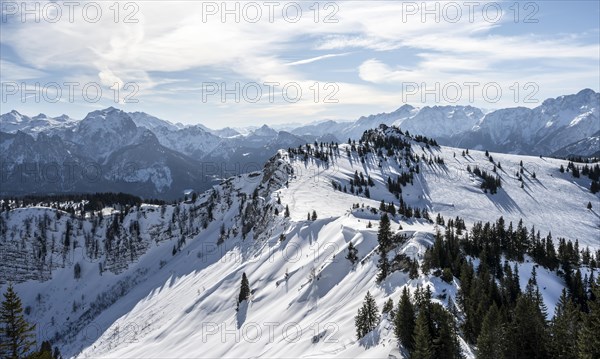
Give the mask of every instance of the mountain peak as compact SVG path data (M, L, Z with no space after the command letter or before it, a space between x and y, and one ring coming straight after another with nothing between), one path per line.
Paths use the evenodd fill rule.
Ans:
M593 90L589 88L584 88L586 89L583 89L576 94L578 96L588 96L596 94L597 93Z
M253 135L260 136L276 136L278 132L267 125L265 123L264 125L257 129L252 132Z

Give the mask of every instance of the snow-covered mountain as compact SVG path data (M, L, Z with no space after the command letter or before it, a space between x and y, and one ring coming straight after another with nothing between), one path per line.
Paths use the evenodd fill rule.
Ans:
M401 127L402 129L407 130L411 133L419 134L435 138L441 138L455 136L470 131L484 118L484 114L480 109L470 106L435 106L431 107L425 107L419 110L412 116L407 118L394 121L393 124Z
M201 164L189 156L161 145L155 134L146 128L137 126L126 112L112 108L92 112L71 128L63 128L50 136L41 131L36 138L19 130L15 134L0 132L0 140L3 182L0 191L4 195L11 195L91 192L108 191L133 193L144 197L179 198L183 196L183 190L189 188L198 188L203 190L210 187L214 182L211 176L203 174Z
M131 112L129 114L134 123L139 127L144 127L150 130L154 130L161 127L164 127L169 130L174 131L184 127L183 125L179 124L173 124L170 122L156 117L148 114L144 112Z
M539 106L533 109L523 108L505 109L488 113L472 131L456 135L450 140L454 145L472 148L485 148L500 152L550 155L564 147L589 138L600 131L600 94L586 88L575 95L561 96L555 99L547 99ZM598 151L597 147L579 149L578 155L589 155Z
M20 131L36 136L38 134L43 132L49 134L55 131L73 127L77 124L77 121L66 115L62 115L54 118L41 113L35 116L31 117L21 114L15 110L14 110L0 116L0 132L13 133Z
M207 131L200 126L189 126L184 128L175 130L171 130L165 127L155 128L153 132L157 137L160 143L164 146L199 160L203 159L208 154L219 146L222 141L221 138Z
M390 254L392 258L411 258L423 263L424 251L434 243L436 232L452 228L432 221L438 214L448 219L463 218L468 231L477 222L493 222L502 217L506 226L516 227L520 219L543 234L578 242L579 248L599 249L599 195L589 193L590 178L559 171L569 163L557 159L490 153L493 159L474 149L463 156L460 149L435 146L384 126L363 135L364 145L312 146L290 151L280 150L258 171L229 178L192 201L160 206L144 205L73 216L47 207L15 208L0 215L2 254L0 280L18 282L15 287L28 311L27 318L42 327L44 339L51 339L67 357L88 358L159 357L337 357L342 358L407 357L398 347L390 318L385 316L364 340L356 340L354 316L368 290L380 308L389 298L397 303L403 288L430 287L434 301L448 307L455 305L461 284L457 277L445 282L437 273L420 271L414 276L398 268L379 284L376 279L380 257L377 236L382 212L381 201L395 206L390 215L393 234L402 239ZM565 283L557 271L538 266L536 273L542 299L551 315ZM524 291L534 264L528 256L524 261L507 260L508 265L518 267L521 287ZM482 175L476 174L475 168L491 172L501 180L495 194L482 189ZM251 296L235 310L242 272L249 276ZM475 350L461 336L460 343L464 355L472 359ZM346 258L350 243L357 249L358 262L354 265ZM406 178L406 183L393 190L388 182ZM408 207L419 210L419 216L402 211ZM455 308L457 319L464 315L460 308ZM79 278L74 278L75 265L80 269ZM589 267L582 266L581 272L589 275Z
M374 127L381 123L388 125L397 125L408 132L436 138L442 144L458 147L484 149L508 153L538 155L550 155L554 153L565 153L561 149L571 145L568 155L590 156L598 152L597 142L585 142L600 130L600 94L589 89L584 89L578 93L545 100L540 106L530 109L523 107L500 109L488 113L471 106L439 106L416 108L409 105L405 105L390 113L383 113L360 118L352 124L330 121L305 126L292 130L293 134L320 136L328 133L336 136L339 141L345 141L349 138L358 139L364 130Z
M2 159L9 163L7 173L15 174L14 165L26 162L39 168L45 168L54 163L64 164L71 160L94 169L102 168L103 179L119 188L118 181L125 182L132 193L143 196L156 195L162 198L178 198L185 189L203 191L213 186L215 178L223 178L259 167L278 149L293 148L307 143L320 142L347 142L347 138L358 139L364 131L382 124L399 126L410 133L434 137L441 144L457 147L525 154L567 156L592 156L600 153L598 146L600 95L592 90L583 90L577 94L550 99L533 109L519 107L498 110L485 114L479 109L469 106L439 106L416 108L405 104L393 112L361 117L354 122L327 121L299 127L289 132L276 130L266 125L257 128L211 130L200 124L184 126L166 121L142 112L128 113L112 107L91 112L80 122L65 116L50 118L41 114L31 118L14 111L2 115L0 123ZM68 184L64 180L65 175L61 174L55 183L43 179L35 186L36 193L69 191L84 192L93 190L94 185L85 183L82 176ZM167 173L195 173L194 178L203 178L194 184L184 180L185 188L174 187L177 181L169 181ZM0 190L5 194L27 193L33 188L13 179ZM156 164L150 165L149 158L133 148L143 148L155 143L154 138L158 141ZM146 174L117 174L124 161ZM162 166L167 163L181 167L157 170L158 163ZM134 184L135 179L144 179L137 188ZM116 158L120 158L120 165L108 161ZM17 133L29 135L33 140L27 139ZM152 183L154 190L148 191L148 183Z

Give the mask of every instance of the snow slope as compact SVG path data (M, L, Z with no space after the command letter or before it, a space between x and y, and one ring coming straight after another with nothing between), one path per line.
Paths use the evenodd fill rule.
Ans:
M82 247L72 253L64 268L56 267L50 280L41 283L31 280L16 285L17 291L31 308L30 318L41 324L45 339L59 332L62 338L59 342L63 353L80 358L249 357L285 358L310 357L368 358L401 357L390 323L385 318L373 332L359 342L355 339L354 316L368 290L373 294L380 308L388 298L398 301L402 287L431 286L435 299L443 303L454 296L460 283L447 284L436 277L422 275L411 281L406 273L395 272L380 285L376 284L378 210L380 200L398 202L386 187L387 177L407 169L393 158L381 159L370 153L362 164L355 151L349 158L344 144L328 164L312 157L305 160L282 151L265 165L263 171L232 178L199 197L196 203L178 205L180 211L188 214L185 229L170 221L176 206L167 206L163 216L160 209L147 206L129 213L122 224L125 228L136 218L140 220L142 242L148 246L118 271L105 271L100 277L97 260L85 260ZM522 218L528 227L533 225L545 235L550 230L554 238L578 239L582 247L600 248L599 232L599 197L588 192L588 178L571 179L568 173L561 174L558 169L566 161L491 153L502 165L502 186L496 195L485 194L479 187L480 180L465 170L467 165L484 169L491 164L482 152L472 151L464 158L460 150L446 147L426 148L415 142L412 147L413 154L444 158L445 165L421 163L413 184L403 188L403 199L413 207L427 208L432 218L439 212L446 217L463 216L468 226L475 221L493 221L502 215L507 223ZM396 216L392 221L392 229L408 235L409 240L398 250L419 259L432 241L436 226L425 220L407 219ZM355 171L370 175L375 183L368 198L332 189L332 180L347 186ZM562 279L540 268L538 272L538 281L550 314L562 288ZM235 310L241 274L247 273L252 291L251 299ZM38 211L54 211L49 209L30 208L12 211L8 227L17 226ZM356 245L361 262L354 267L344 258L349 241ZM525 286L532 264L520 263L521 285ZM521 160L524 164L524 189L514 177ZM187 239L178 252L171 254L180 230ZM82 279L74 280L72 265L76 262L82 262ZM319 215L316 221L306 220L307 213L314 211ZM222 224L227 234L222 244L218 244ZM212 206L214 221L207 220L206 209ZM465 354L472 358L471 349L463 343ZM283 217L286 204L290 211L290 218ZM586 210L588 200L594 204L594 210ZM73 309L72 301L80 302L81 308ZM174 226L168 235L165 228Z

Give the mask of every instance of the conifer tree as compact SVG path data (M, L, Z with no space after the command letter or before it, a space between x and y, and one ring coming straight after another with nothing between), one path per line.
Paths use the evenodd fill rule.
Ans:
M584 316L583 323L581 327L577 344L578 354L580 359L585 359L600 358L600 337L598 334L600 326L600 276L598 276L597 282L592 290L595 298L588 303L589 312Z
M377 282L381 282L388 276L390 267L389 261L387 257L387 253L392 242L392 233L391 233L389 217L385 213L381 218L380 225L378 233L379 253L380 257L378 265L379 271L377 278Z
M407 287L404 287L402 293L398 306L394 320L394 332L403 347L407 349L410 353L414 348L414 341L413 334L415 326L415 308L410 300L410 296Z
M477 345L478 349L477 354L477 359L494 359L503 357L504 349L504 345L503 340L504 336L500 314L496 305L492 304L483 321L481 331L477 340Z
M317 214L315 210L313 210L311 218L313 222L314 221L317 219Z
M352 264L353 266L358 260L358 251L351 241L350 243L349 241L348 248L348 253L346 257Z
M368 291L366 295L361 308L359 308L357 316L355 318L355 323L357 338L360 339L370 332L378 325L380 318L379 311L377 305L373 296Z
M414 335L413 342L414 340L414 351L412 352L411 359L433 359L433 351L431 334L429 328L428 322L427 315L424 310L420 310L416 320Z
M510 344L508 347L508 357L540 359L548 357L547 348L547 342L548 334L545 325L545 320L539 307L536 298L528 294L523 294L518 298L513 317L514 318L509 331L510 335Z
M555 313L551 327L551 338L550 347L551 353L554 358L577 359L577 352L573 350L572 346L577 340L580 325L579 316L579 312L572 300L568 297L566 289L563 290L555 309Z
M433 357L437 359L462 359L462 353L458 341L457 332L454 320L451 314L447 311L438 303L432 303L432 322L435 333L433 340Z
M0 353L2 358L16 359L25 357L31 352L35 345L35 336L34 332L35 326L28 323L24 318L22 304L20 299L14 291L12 284L9 284L7 290L4 294L4 299L1 304L0 313Z
M240 292L238 298L238 307L241 302L248 299L250 296L250 289L249 282L245 273L245 271L242 275L241 283L240 288Z

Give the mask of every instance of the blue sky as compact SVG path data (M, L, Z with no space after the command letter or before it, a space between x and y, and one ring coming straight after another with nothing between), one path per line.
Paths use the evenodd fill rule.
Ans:
M25 4L2 0L2 18L0 36L0 79L2 83L1 113L15 109L30 116L42 112L52 116L65 113L78 119L95 109L113 106L129 111L144 111L173 122L198 123L213 127L312 122L325 119L354 119L367 114L391 111L406 103L417 106L457 104L478 106L487 109L518 106L535 107L546 98L577 92L584 88L600 89L600 9L598 1L474 2L455 1L443 2L324 1L315 6L313 2L277 2L267 6L265 2L229 2L225 10L221 2L173 1L83 2L71 8L64 3L32 2ZM34 10L38 4L38 23L34 13L21 14L23 10ZM99 88L103 95L93 102Z

